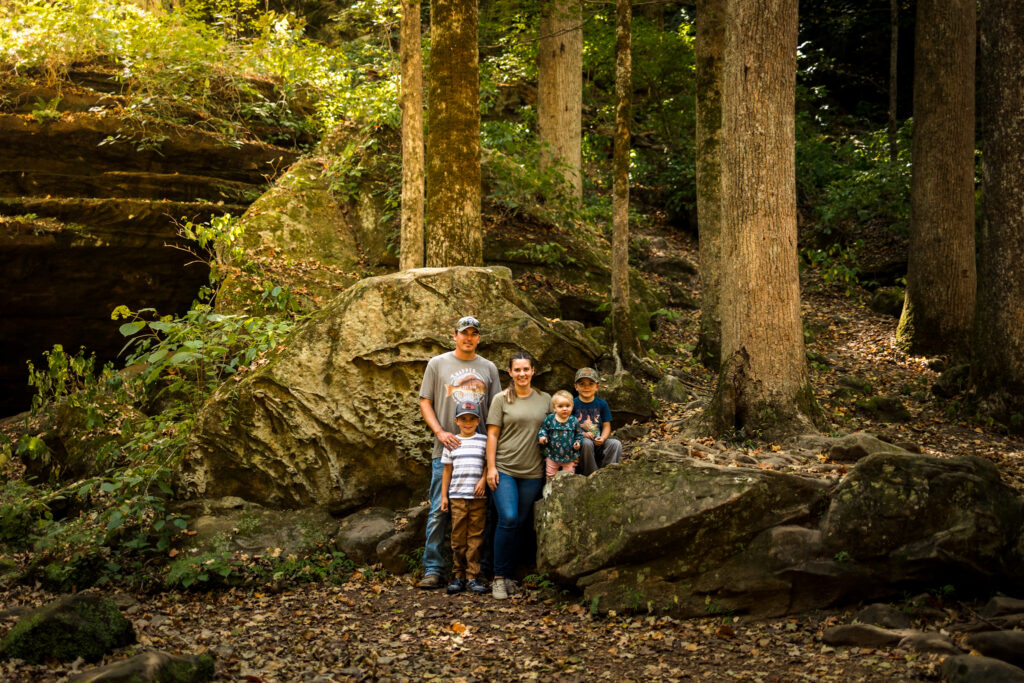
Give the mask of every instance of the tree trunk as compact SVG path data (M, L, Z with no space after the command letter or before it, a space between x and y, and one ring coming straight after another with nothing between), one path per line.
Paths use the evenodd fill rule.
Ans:
M480 126L477 2L473 0L434 0L431 4L431 60L429 76L426 197L426 266L482 265Z
M400 268L404 270L421 267L425 264L424 249L424 172L422 78L420 0L402 0L401 37L400 41L402 136L402 186L400 252Z
M915 46L913 167L911 185L910 240L905 304L897 332L897 342L908 352L919 355L951 354L956 357L967 357L974 314L976 280L974 242L975 222L974 193L974 110L975 0L918 0Z
M697 5L696 26L696 176L701 294L701 314L697 356L706 367L718 369L721 358L721 314L720 310L721 284L721 150L722 104L721 95L722 63L724 44L725 0L699 0Z
M631 363L633 355L639 354L639 343L630 316L628 251L629 237L628 208L629 202L630 127L632 86L631 44L632 12L630 0L617 0L616 49L616 122L613 153L612 224L612 278L611 287L612 309L612 336L622 357Z
M981 6L981 52L982 96L980 103L983 158L983 205L981 229L979 235L979 269L973 380L981 409L1019 432L1024 432L1024 265L1024 176L1020 172L1020 161L1024 156L1024 74L1021 68L1021 56L1024 52L1024 15L1013 0L989 0Z
M554 163L560 167L567 192L578 201L582 201L581 145L582 123L582 24L580 0L545 0L540 25L540 38L538 48L538 127L541 141L547 146L541 152L541 168L547 168Z
M807 418L818 413L808 381L800 314L797 242L795 169L795 86L797 39L797 0L727 0L723 70L722 191L722 367L710 413L712 427L720 433L735 428L770 439L811 427Z
M888 134L888 141L890 161L896 163L898 155L897 127L898 83L899 9L899 0L890 0L890 23L891 27L890 46L889 81Z

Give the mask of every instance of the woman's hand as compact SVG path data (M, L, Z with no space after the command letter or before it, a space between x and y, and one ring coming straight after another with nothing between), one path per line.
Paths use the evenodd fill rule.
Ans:
M538 440L541 445L545 445L549 442L548 441L547 437L540 437Z
M496 465L496 456L497 444L501 431L501 427L496 425L488 425L487 436L487 440L485 449L486 469L486 481L488 486L492 491L497 489L499 478L498 471Z
M497 488L499 480L499 475L497 469L489 467L487 471L486 479L488 487L493 491Z

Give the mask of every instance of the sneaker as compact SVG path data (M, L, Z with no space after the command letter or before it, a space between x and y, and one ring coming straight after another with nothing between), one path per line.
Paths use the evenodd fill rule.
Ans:
M454 594L462 592L466 588L467 584L466 579L462 578L453 578L451 582L448 585L446 590L448 594Z
M484 581L474 578L469 580L466 586L467 590L475 594L485 594L490 590L487 584Z
M419 582L418 587L422 589L432 590L441 588L445 586L444 580L440 574L432 573L427 575Z
M508 594L505 580L501 578L496 577L492 584L492 597L500 600L508 598Z

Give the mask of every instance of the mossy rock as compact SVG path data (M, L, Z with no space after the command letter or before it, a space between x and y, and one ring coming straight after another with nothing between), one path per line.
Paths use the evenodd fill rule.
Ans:
M861 413L883 422L892 423L905 423L910 421L912 417L910 412L899 398L891 396L875 396L856 401L855 408Z
M52 659L72 661L80 657L89 662L95 662L116 649L136 642L132 625L120 612L113 600L92 594L77 594L64 597L26 615L17 623L0 643L0 660L19 659L36 664Z

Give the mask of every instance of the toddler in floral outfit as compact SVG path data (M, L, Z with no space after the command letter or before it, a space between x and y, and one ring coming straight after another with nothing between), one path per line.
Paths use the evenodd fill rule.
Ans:
M582 434L579 421L572 415L573 405L573 396L568 392L563 390L555 393L552 398L553 413L546 416L537 436L546 462L546 475L549 481L560 471L575 472L581 446Z

